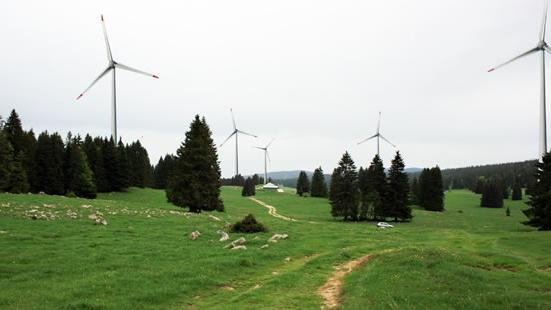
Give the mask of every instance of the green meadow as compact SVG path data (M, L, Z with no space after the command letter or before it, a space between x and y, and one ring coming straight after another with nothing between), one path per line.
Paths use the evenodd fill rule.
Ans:
M446 192L445 212L436 213L415 209L412 223L397 223L393 229L378 229L374 223L345 223L332 219L327 199L297 197L294 193L257 192L256 198L277 208L278 213L298 220L293 222L271 216L266 208L240 195L240 188L224 187L221 193L227 212L191 214L166 202L164 192L150 189L133 189L124 193L101 194L95 201L57 196L0 194L0 308L5 309L284 309L319 309L324 301L316 293L340 264L370 254L372 260L345 276L341 309L427 308L506 309L551 309L551 232L539 232L520 223L525 219L521 212L527 206L522 202L505 201L512 211L508 218L504 209L483 209L479 207L479 196L466 191ZM228 242L220 242L217 231L251 213L269 228L268 232L248 235L230 233L231 241L245 236L247 250L223 249ZM288 234L289 238L260 249L275 232ZM87 216L101 211L108 225L96 225ZM195 240L188 240L188 234L196 229L202 235ZM41 214L50 219L32 219L33 214ZM217 216L221 221L214 220L209 215Z

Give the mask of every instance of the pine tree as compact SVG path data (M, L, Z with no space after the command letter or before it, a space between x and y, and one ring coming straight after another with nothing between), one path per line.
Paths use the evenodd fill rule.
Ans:
M327 197L328 193L324 175L321 167L317 168L317 170L316 168L312 177L311 188L311 196L314 197Z
M390 208L385 216L392 217L396 220L408 220L412 218L411 209L408 204L409 188L409 183L408 176L404 171L405 165L399 152L396 152L396 155L391 164L388 177L389 181L388 183Z
M300 171L299 176L297 182L296 191L298 195L302 196L306 193L310 193L310 183L309 179L307 175L304 171Z
M417 177L414 177L411 184L410 189L410 204L414 205L418 205L420 200L419 201L420 192L420 188L419 184L418 179Z
M420 206L429 211L444 211L444 196L442 176L440 168L438 166L430 169L425 168L422 172L420 176L419 182L420 186Z
M378 154L377 156L376 154L367 170L366 181L367 192L362 193L363 196L367 198L371 192L376 192L380 203L372 204L375 208L369 212L374 220L384 220L390 213L391 205L389 201L389 190L384 165ZM369 199L365 203L369 205L370 203Z
M518 180L515 180L514 184L513 184L511 200L516 201L522 200L522 189L520 184Z
M23 151L24 153L24 132L22 128L22 123L16 111L12 110L9 117L4 125L3 129L6 134L8 140L11 144L13 149L14 154L18 154Z
M127 152L127 148L121 140L119 140L116 150L117 154L117 161L118 165L117 174L117 178L120 189L124 189L130 187L131 185L134 186L144 187L145 173L144 167L140 165L131 166L132 163L129 159ZM131 179L132 171L139 176L139 181L131 184Z
M244 185L242 191L242 196L246 197L255 195L255 185L253 179L250 177L249 177L245 180Z
M203 210L214 210L223 211L224 207L220 197L220 169L216 147L211 137L211 132L205 118L200 119L197 114L190 126L190 130L186 134L186 138L177 152L177 163L175 171L169 181L166 192L168 200L174 204L181 207L188 207L191 212L200 212Z
M9 190L10 184L10 173L12 169L13 161L13 149L9 141L4 133L0 131L0 192L5 192Z
M63 163L64 153L64 144L61 137L56 133L50 135L45 131L39 135L37 142L36 155L35 153L36 167L36 177L37 191L43 191L48 194L53 195L64 195L64 188Z
M492 179L486 181L483 188L480 206L487 208L503 208L503 189L501 185L496 181Z
M348 153L346 151L339 163L339 166L334 170L331 185L330 192L331 214L335 217L343 217L345 221L350 220L354 221L358 220L358 205L359 203L358 176L354 162Z
M85 153L82 149L81 144L80 137L73 138L69 136L66 143L64 168L65 186L66 193L74 193L77 197L92 198L96 198L96 187L91 169L89 168Z
M524 222L524 224L536 227L540 230L551 230L551 153L547 153L542 159L542 161L536 164L537 169L536 176L537 181L532 190L530 200L529 202L530 208L522 212L528 217L528 221Z

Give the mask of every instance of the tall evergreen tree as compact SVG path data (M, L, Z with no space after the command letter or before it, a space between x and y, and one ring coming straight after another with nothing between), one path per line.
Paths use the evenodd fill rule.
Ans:
M404 171L405 165L399 152L396 152L396 155L391 164L388 177L389 181L388 183L390 208L385 216L392 217L396 220L408 220L412 218L411 209L408 204L409 188L409 183L408 176Z
M419 183L420 184L421 200L420 204L425 210L432 211L444 211L444 192L443 187L442 176L440 168L438 166L430 169L424 169L420 176Z
M168 200L174 204L181 207L188 207L191 212L197 212L214 210L223 211L224 207L220 197L220 169L216 147L211 137L211 131L205 119L197 115L192 123L184 141L177 152L178 159L176 168L172 176L169 181L166 192Z
M15 110L12 110L9 117L4 125L4 129L3 129L6 134L8 140L11 144L14 152L14 154L18 154L23 151L24 153L24 132L22 128L22 124L18 114Z
M21 151L14 159L10 168L9 177L9 187L8 191L12 193L27 193L30 187L28 183L26 173L23 167L23 163L24 153Z
M36 162L36 176L37 190L53 195L64 195L64 190L63 162L64 154L64 144L62 138L56 133L50 135L45 131L38 136L35 158Z
M245 181L245 182L242 189L242 196L246 197L255 195L255 185L253 179L250 177L248 177Z
M410 189L410 204L414 205L418 205L420 200L419 201L420 192L420 188L419 184L418 179L417 177L414 177L411 184Z
M536 227L540 230L551 230L551 153L547 153L542 159L542 161L536 164L537 169L536 176L537 181L532 190L530 200L529 202L530 208L522 212L528 217L528 221L524 222L524 224Z
M312 177L311 188L311 196L314 197L327 197L328 194L327 189L327 185L325 181L325 175L324 177L323 171L321 167L317 167L319 168L315 169L314 173Z
M371 205L375 208L368 212L369 216L377 220L384 220L386 216L389 216L391 207L388 196L389 196L389 190L384 165L378 154L377 156L376 154L367 170L366 179L366 184L367 192L362 193L362 196L368 200L362 202L362 204L366 204L367 206ZM369 198L373 192L377 193L379 203L373 204Z
M306 193L310 193L310 183L309 179L307 175L304 171L300 171L299 176L297 182L296 191L298 195L302 196Z
M9 191L10 185L10 173L12 169L13 161L13 149L11 145L4 132L0 131L0 192Z
M350 220L354 221L358 220L358 205L359 203L358 176L354 162L347 151L339 162L339 166L333 171L329 198L331 206L331 213L333 217L343 217L345 221Z
M502 185L498 182L492 179L485 181L482 193L480 206L487 208L503 208L503 190Z
M64 168L65 188L67 193L74 193L77 197L92 198L96 198L96 186L94 182L93 173L89 167L85 152L82 150L80 137L73 138L69 136L66 143Z
M522 189L520 184L518 180L515 180L515 181L512 188L512 195L511 199L514 201L517 201L522 200Z

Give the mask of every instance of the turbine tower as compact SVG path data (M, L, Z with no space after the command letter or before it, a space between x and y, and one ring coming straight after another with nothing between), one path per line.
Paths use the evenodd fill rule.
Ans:
M358 145L359 145L370 140L374 138L377 138L377 154L379 157L380 151L380 141L378 140L382 139L389 144L395 148L396 148L396 145L395 145L388 140L383 136L380 133L380 126L381 112L379 112L378 124L377 127L376 134L359 142Z
M273 139L264 147L254 147L256 148L264 151L264 184L267 184L268 180L267 167L267 160L270 160L268 149L269 147L275 139Z
M539 145L540 159L546 154L547 150L546 111L546 90L545 67L545 51L551 53L551 49L545 41L546 25L548 6L548 1L546 0L544 7L543 19L539 35L539 41L535 47L504 63L487 71L491 72L506 65L526 56L536 53L541 52L541 82L540 105L540 113L539 130L540 134L539 139Z
M238 134L242 134L250 136L257 138L257 136L237 129L235 120L232 109L230 109L233 125L233 131L220 145L221 148L231 137L235 135L235 147L236 155L235 159L236 171L236 176L239 175L239 164L238 157L239 159L238 152L239 148L238 147Z
M112 137L115 142L115 144L118 139L117 130L117 120L116 97L116 79L115 74L116 68L125 70L149 76L158 79L159 77L155 75L142 71L138 70L114 61L111 51L104 20L103 15L101 15L101 20L107 53L107 57L108 63L107 67L89 86L75 99L79 99L89 90L103 77L112 70L112 105L111 116Z

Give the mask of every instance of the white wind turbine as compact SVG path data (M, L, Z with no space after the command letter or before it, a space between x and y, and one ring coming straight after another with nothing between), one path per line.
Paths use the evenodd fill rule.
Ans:
M264 147L254 147L256 148L264 151L264 184L267 184L268 180L267 167L267 160L269 160L271 161L269 156L268 149L269 147L275 139L273 139Z
M236 176L239 175L239 166L238 157L239 159L238 152L238 134L242 134L250 136L257 138L257 136L237 129L235 120L232 109L230 109L233 125L233 131L220 145L221 148L231 137L235 135L235 146L236 156L235 160L236 170Z
M379 139L382 139L389 144L395 148L396 148L396 145L395 145L388 140L383 136L380 133L380 126L381 112L379 112L379 115L377 129L376 134L359 142L358 145L359 145L370 140L374 138L377 138L377 155L379 155L380 147L380 143Z
M539 35L539 41L537 46L504 63L487 71L491 72L508 64L526 56L536 53L541 52L541 79L540 114L539 130L540 134L539 148L540 156L542 157L546 154L547 150L546 116L546 90L545 67L545 51L551 53L551 49L545 41L547 15L548 11L548 1L545 0L543 20Z
M126 66L115 61L113 59L108 39L104 19L102 14L101 16L101 20L107 52L108 67L92 82L90 86L83 91L76 99L78 100L100 80L104 76L112 70L112 119L111 117L112 135L113 139L115 142L118 140L117 131L116 96L116 83L115 70L116 68L125 70L149 76L158 79L158 76Z

